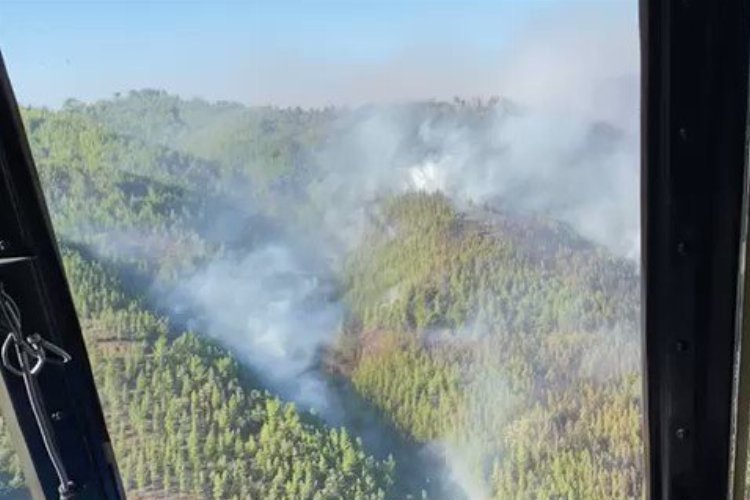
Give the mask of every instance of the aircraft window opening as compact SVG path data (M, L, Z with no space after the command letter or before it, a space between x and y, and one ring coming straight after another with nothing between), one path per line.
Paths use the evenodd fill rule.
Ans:
M705 356L720 364L727 349L714 349L701 334L712 326L672 312L700 307L701 270L716 270L715 297L725 296L728 250L714 252L702 235L727 236L735 227L733 215L715 226L693 213L681 188L707 191L695 203L716 214L738 201L728 187L726 205L707 187L730 185L737 171L711 178L690 159L708 157L702 115L687 112L678 94L661 96L673 75L709 58L681 59L669 37L725 15L719 8L704 20L686 5L661 12L652 0L638 4L628 0L598 4L463 1L387 3L365 0L355 3L306 2L298 5L223 2L143 3L0 5L0 33L13 87L0 75L0 283L7 284L1 310L0 405L18 417L0 430L0 499L74 493L102 498L324 498L474 500L517 498L634 499L689 492L697 448L709 449L692 367ZM732 79L713 65L683 85L701 106L713 83ZM709 115L705 121L735 139L736 122ZM716 317L725 334L727 304L711 304ZM666 160L684 163L699 173L682 176ZM724 394L718 381L707 396L718 402ZM689 50L707 56L697 36ZM673 213L661 212L663 199L673 200ZM655 117L641 129L640 113ZM665 66L652 58L675 55ZM82 453L70 451L80 437ZM682 391L668 384L685 380Z

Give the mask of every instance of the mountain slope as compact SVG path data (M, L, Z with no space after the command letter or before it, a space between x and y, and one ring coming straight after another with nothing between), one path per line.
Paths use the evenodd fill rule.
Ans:
M132 494L146 497L405 498L446 470L468 498L640 498L642 491L638 322L639 278L632 262L583 237L548 211L530 213L498 196L467 198L461 195L486 192L482 175L511 168L500 133L524 114L509 103L413 103L383 108L307 110L244 107L238 104L186 101L159 91L143 91L92 104L69 102L62 111L24 109L24 117L58 235L67 241L66 261L120 463ZM411 452L385 460L354 436L371 434L367 443L383 438L359 407L344 419L346 431L292 408L265 390L267 382L245 351L271 345L278 364L305 358L311 337L316 339L312 359L287 382L300 385L308 374L342 387L349 406L373 406L382 425L396 430ZM199 334L208 332L188 314L177 319L170 291L182 283L199 287L201 273L217 262L230 265L221 285L240 313L272 308L298 319L294 332L262 323L267 316L238 315L236 341L223 347ZM564 161L594 169L619 144L618 132L600 124L585 128L585 140ZM264 269L251 268L253 253L270 245L283 248L281 255L303 255L306 266L285 265L279 274L267 259ZM324 332L315 331L314 307L333 304L342 315ZM243 296L242 280L259 277L274 291L267 297ZM558 172L534 192L511 176L511 186L538 196L561 179ZM419 452L446 465L428 470L410 466ZM2 453L0 464L12 483L17 469L10 454ZM295 302L300 286L323 293ZM425 488L437 498L461 498L461 494ZM231 312L227 304L208 311L220 317ZM420 476L404 489L403 471ZM475 167L481 182L462 175ZM189 324L198 334L178 332Z

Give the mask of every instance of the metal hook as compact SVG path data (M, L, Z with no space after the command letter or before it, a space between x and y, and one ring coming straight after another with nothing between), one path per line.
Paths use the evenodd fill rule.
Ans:
M29 343L35 346L40 345L40 352L43 353L44 360L57 365L64 365L72 360L72 356L63 349L55 344L45 339L38 334L35 334L29 338ZM58 357L49 357L48 352L55 354ZM34 337L34 341L30 340Z
M33 414L48 455L59 479L58 491L61 500L75 498L75 484L70 480L56 442L53 427L45 410L40 387L36 377L47 361L57 365L64 365L73 358L63 349L36 333L24 338L21 327L21 314L17 305L0 282L0 325L6 328L8 333L0 349L0 359L4 367L11 373L22 378ZM18 365L11 363L11 347L13 349ZM32 367L31 358L36 360ZM54 356L48 357L51 352Z
M33 375L37 375L41 370L47 359L45 351L41 349L31 346L23 342L19 342L14 333L10 332L6 337L0 350L0 357L5 368L15 375L21 377L24 375L23 368L13 365L10 360L10 349L13 344L22 349L27 354L36 360L35 364L31 367L30 372ZM70 359L70 356L60 349L60 351ZM56 360L52 362L60 363ZM53 346L58 350L57 346Z

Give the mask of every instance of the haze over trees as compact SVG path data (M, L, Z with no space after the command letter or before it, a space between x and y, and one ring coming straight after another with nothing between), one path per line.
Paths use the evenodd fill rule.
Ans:
M318 498L625 499L642 497L641 409L638 335L639 275L610 233L579 224L583 210L538 181L546 171L554 179L608 171L620 147L620 131L608 124L586 124L560 166L515 165L511 130L527 113L507 100L431 102L351 109L281 109L181 99L161 91L147 90L92 104L69 101L61 110L23 109L24 119L63 253L119 466L132 498ZM4 432L0 441L0 465L5 492L20 488L21 472ZM214 289L217 275L223 286L231 301ZM513 176L490 173L513 168ZM486 179L506 183L494 189Z

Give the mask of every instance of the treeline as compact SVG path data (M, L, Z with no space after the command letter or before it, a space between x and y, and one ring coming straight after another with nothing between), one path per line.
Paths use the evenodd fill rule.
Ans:
M128 298L120 289L119 282L98 263L88 261L69 248L64 254L65 266L81 319L96 381L124 484L129 497L172 497L230 499L264 498L273 499L322 499L331 498L386 499L392 485L393 460L379 461L366 454L360 441L342 428L328 428L265 391L248 388L237 363L226 351L194 334L185 333L172 338L166 320L146 310L138 301ZM22 485L22 479L3 432L1 458L11 479L5 483L8 489Z
M217 163L111 130L72 102L61 112L25 108L23 115L57 234L76 243L65 246L64 259L117 458L128 495L137 498L171 497L198 498L389 498L393 484L394 459L376 460L364 451L361 441L343 428L331 428L267 392L225 350L196 334L172 332L167 319L147 309L143 284L172 279L220 251L220 242L212 242L201 230L210 222L222 175ZM0 434L0 479L7 494L18 490L24 480L4 429ZM113 261L114 266L90 259L90 254Z
M67 252L65 265L84 325L95 375L126 488L135 493L160 492L198 495L202 498L285 498L385 498L391 483L393 462L379 462L365 454L359 441L348 435L345 429L326 429L322 425L306 422L295 408L264 392L245 389L237 362L222 349L193 334L182 334L173 340L169 338L166 321L144 310L140 304L126 298L99 264L86 262L79 254Z
M403 498L393 487L395 460L377 461L345 430L328 428L261 389L226 351L197 335L172 333L168 322L137 299L147 282L173 279L224 252L227 243L213 233L219 211L249 207L272 219L282 214L286 229L310 237L320 202L309 191L319 173L314 151L355 119L347 110L248 108L238 104L183 100L159 91L140 91L90 105L70 101L61 111L24 109L24 117L58 234L75 243L64 256L119 462L131 495L202 498ZM337 274L347 315L327 364L347 376L356 390L413 441L439 448L467 491L481 498L559 499L642 498L638 324L638 280L633 265L579 238L567 227L543 217L523 217L480 206L457 207L441 193L410 193L383 197L370 205L370 225ZM477 131L493 112L520 112L508 102L474 103L414 103L392 111L408 120L450 124L457 121ZM20 482L17 462L0 440L0 476L11 489ZM116 266L94 261L72 248L90 248ZM253 225L247 231L260 239L262 230Z
M571 260L563 267L559 259L570 259L565 240L540 263L540 255L532 255L533 225L522 236L467 219L441 194L414 193L386 200L382 215L348 263L346 274L350 319L338 355L347 361L356 388L417 441L442 443L448 454L457 454L467 470L481 471L470 480L492 498L565 499L638 498L642 496L639 353L636 325L638 280L633 268L600 250L590 249L586 260Z

